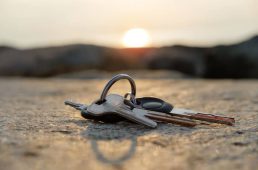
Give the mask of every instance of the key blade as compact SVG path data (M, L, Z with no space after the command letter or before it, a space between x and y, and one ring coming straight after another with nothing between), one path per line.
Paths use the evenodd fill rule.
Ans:
M187 127L193 127L197 125L194 121L183 119L171 116L164 116L156 114L149 114L145 117L148 117L154 120L163 122L168 123L176 124L179 125Z
M217 123L224 124L228 125L233 126L235 122L235 119L230 117L221 116L212 114L198 112L191 110L176 108L174 108L169 114L173 116L186 117L191 119L202 120L200 121L205 121L213 123Z
M152 120L147 117L145 117L146 115L146 111L141 109L135 108L134 107L133 111L127 108L122 108L124 109L117 109L118 113L120 113L120 115L132 121L136 122L140 124L143 124L150 127L155 128L157 127L157 123L156 122Z
M78 103L68 100L67 99L64 103L64 104L74 108L77 110L80 110L87 109L87 105L82 104Z
M227 125L233 126L235 122L235 119L234 118L221 116L210 114L197 113L197 114L192 115L191 117L198 120L208 121L214 123L226 124Z
M194 121L190 119L183 117L179 117L173 116L169 114L161 112L153 111L148 110L148 114L145 116L151 118L151 119L156 120L167 123L171 123L183 126L189 127L193 127L197 125L198 124Z
M81 104L73 102L74 101L67 100L63 103L66 105L76 108L76 107L80 107L81 105Z

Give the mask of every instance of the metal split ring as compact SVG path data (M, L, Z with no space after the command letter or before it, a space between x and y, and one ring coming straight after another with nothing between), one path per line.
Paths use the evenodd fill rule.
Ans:
M102 92L99 100L100 104L102 102L104 102L109 90L112 86L114 84L118 81L124 79L128 80L131 86L131 98L132 100L132 96L136 96L136 85L133 79L129 75L125 74L119 74L115 76L107 83Z
M132 102L132 104L136 105L137 104L136 97L131 93L126 93L124 96L125 99L129 98L127 97L130 96L130 102Z

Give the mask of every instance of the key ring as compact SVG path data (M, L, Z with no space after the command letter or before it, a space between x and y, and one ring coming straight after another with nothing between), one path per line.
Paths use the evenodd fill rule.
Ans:
M136 99L134 95L130 93L126 93L124 96L125 99L129 98L127 97L130 96L130 100L131 104L133 104L135 107L137 104L137 103Z
M129 75L125 74L119 74L115 76L106 84L106 85L103 90L99 100L100 103L104 102L109 90L112 86L114 84L118 81L124 79L128 80L131 86L131 92L132 96L136 96L136 85L133 79Z

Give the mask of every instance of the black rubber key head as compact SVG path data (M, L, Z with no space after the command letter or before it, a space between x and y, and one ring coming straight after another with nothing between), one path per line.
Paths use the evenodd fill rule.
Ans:
M160 112L167 113L171 112L173 108L173 104L172 106L171 104L164 101L158 98L150 97L144 97L142 98L136 98L137 105L139 105L143 108L147 110L156 111Z

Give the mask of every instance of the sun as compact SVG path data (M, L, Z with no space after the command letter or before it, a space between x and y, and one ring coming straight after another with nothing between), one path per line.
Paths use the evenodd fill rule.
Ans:
M125 47L134 48L145 47L149 45L150 43L150 37L148 33L145 29L139 28L134 28L129 30L124 34L124 35L122 40Z

